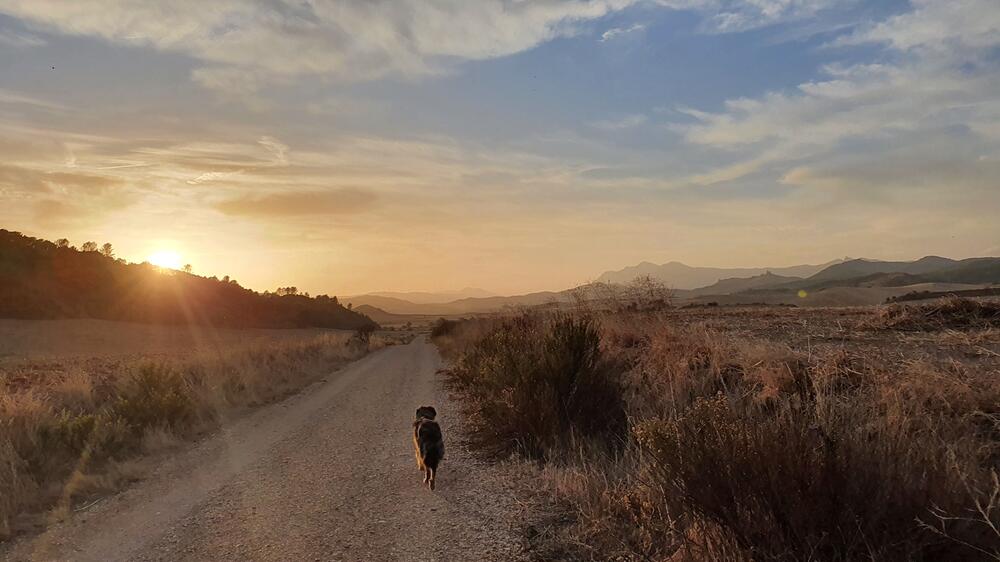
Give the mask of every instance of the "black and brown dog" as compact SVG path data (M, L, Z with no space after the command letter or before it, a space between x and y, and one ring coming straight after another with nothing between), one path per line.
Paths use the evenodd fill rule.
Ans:
M444 457L444 449L443 436L439 424L435 421L436 411L432 406L421 406L416 411L416 418L413 424L413 440L418 468L424 472L424 481L432 491L435 487L435 478L437 469L440 462Z

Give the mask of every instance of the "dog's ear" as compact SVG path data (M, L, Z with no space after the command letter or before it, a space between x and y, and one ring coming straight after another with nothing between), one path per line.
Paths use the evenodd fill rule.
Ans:
M429 417L431 420L435 419L436 415L436 411L434 407L430 406L426 407L430 415Z

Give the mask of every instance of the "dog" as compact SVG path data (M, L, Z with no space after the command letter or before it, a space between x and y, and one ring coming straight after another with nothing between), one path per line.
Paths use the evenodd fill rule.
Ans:
M444 457L445 452L442 432L440 426L435 420L437 410L430 406L421 406L416 411L416 418L413 424L413 440L418 468L424 472L423 483L428 485L430 490L434 490L436 473L440 462Z

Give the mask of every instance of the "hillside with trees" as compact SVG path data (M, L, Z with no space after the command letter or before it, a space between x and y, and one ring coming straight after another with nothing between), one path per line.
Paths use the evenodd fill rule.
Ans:
M349 329L370 328L377 326L372 320L341 305L336 297L300 295L294 287L286 287L274 292L259 293L241 286L234 280L202 277L191 273L188 265L181 271L165 269L146 263L136 264L115 258L112 245L88 242L75 249L64 238L55 243L0 229L0 317L26 319L87 318L165 324L194 324L236 328L288 328L315 327Z

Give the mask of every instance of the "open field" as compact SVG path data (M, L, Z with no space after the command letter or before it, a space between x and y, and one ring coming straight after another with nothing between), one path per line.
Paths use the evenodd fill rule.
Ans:
M648 308L643 311L590 310L567 314L528 313L495 319L438 324L434 339L452 365L445 375L466 406L472 443L489 458L527 458L544 491L522 499L536 508L524 532L536 559L713 561L752 560L1000 560L1000 301L951 299L901 306L840 308L744 307Z
M3 357L0 361L0 508L0 539L41 527L72 512L75 506L96 494L115 489L136 476L134 459L221 426L248 408L280 400L371 351L410 338L406 333L388 335L332 330L211 330L88 320L25 321L5 320L0 321Z
M306 341L320 335L352 332L317 328L295 329L213 329L202 326L172 326L87 319L30 320L0 319L0 366L23 360L41 360L79 358L140 356L148 357L211 351L216 352L263 343Z
M895 329L879 326L879 315L891 310L891 306L872 307L868 306L831 308L766 306L681 308L668 314L670 321L680 326L703 327L729 337L784 345L797 351L815 355L832 352L845 352L872 359L888 365L903 366L908 362L920 360L955 360L972 367L987 369L1000 368L1000 321L985 322L968 326L939 324L932 314L923 329Z
M807 292L801 296L794 290L777 290L763 289L732 294L687 296L684 291L679 293L678 297L696 303L716 302L720 304L737 305L755 303L774 305L793 305L803 307L832 307L871 306L884 303L888 299L925 291L932 292L961 292L985 288L988 285L949 283L922 283L910 285L888 287L878 286L835 286Z

